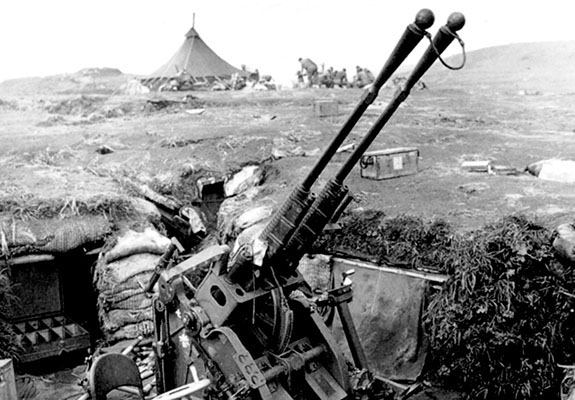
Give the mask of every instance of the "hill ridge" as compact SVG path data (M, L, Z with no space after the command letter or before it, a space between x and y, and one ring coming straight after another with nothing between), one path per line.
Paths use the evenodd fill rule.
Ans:
M456 87L470 87L477 86L500 91L521 90L528 92L551 93L575 93L575 40L556 41L513 43L487 47L467 52L467 60L464 68L455 72L449 71L438 63L433 66L426 76L427 81L443 84L447 83ZM461 55L456 55L445 58L449 64L458 65L461 61Z

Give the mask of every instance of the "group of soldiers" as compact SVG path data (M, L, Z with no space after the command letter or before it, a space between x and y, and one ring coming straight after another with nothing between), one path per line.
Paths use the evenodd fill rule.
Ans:
M356 72L351 83L347 77L347 72L345 68L341 70L335 70L331 66L325 71L319 71L317 64L308 58L298 58L301 66L297 73L298 82L301 86L305 86L305 79L307 76L307 87L311 87L315 86L331 88L337 87L342 88L348 88L353 87L358 88L362 88L374 82L375 78L373 74L369 69L356 66Z

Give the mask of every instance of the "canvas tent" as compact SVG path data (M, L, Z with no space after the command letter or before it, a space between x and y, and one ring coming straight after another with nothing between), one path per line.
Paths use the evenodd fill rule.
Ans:
M217 55L202 39L193 26L185 35L185 41L170 59L153 73L141 81L148 86L156 88L163 83L177 77L183 73L187 74L191 79L194 84L210 84L216 81L229 80L233 74L246 75L248 73L236 68Z

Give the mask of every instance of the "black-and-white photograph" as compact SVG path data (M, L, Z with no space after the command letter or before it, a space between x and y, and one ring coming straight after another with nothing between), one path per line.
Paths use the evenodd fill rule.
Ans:
M529 2L430 0L413 2L364 0L184 0L148 1L11 0L0 6L0 365L0 400L575 400L575 6L565 1Z

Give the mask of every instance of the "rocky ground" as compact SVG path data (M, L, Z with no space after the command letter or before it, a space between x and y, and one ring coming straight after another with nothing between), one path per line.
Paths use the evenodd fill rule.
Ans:
M113 190L108 178L129 177L145 182L179 173L188 164L226 175L239 171L243 165L268 163L270 170L265 183L279 200L308 172L320 153L334 136L360 97L359 90L315 90L246 93L210 92L192 94L198 98L185 102L181 92L161 96L173 102L161 109L146 99L121 96L52 96L48 98L2 98L0 109L4 123L0 128L2 177L2 193L23 195L71 197L84 193ZM391 215L406 213L433 218L444 218L461 229L473 229L509 213L521 212L535 216L551 226L569 217L573 211L573 184L540 180L522 171L531 163L552 158L569 159L574 149L573 106L575 99L571 94L547 94L529 95L517 92L496 94L431 85L428 90L414 92L384 129L370 150L415 146L420 154L418 174L381 181L362 179L358 165L346 181L358 200L355 206L382 210ZM392 90L385 90L343 144L357 144L391 97ZM499 174L471 172L462 169L462 162L471 160L490 161L495 165L510 167ZM313 103L319 99L329 99L339 103L339 116L319 118L314 114ZM343 152L336 155L318 182L318 188L337 171L350 153Z

